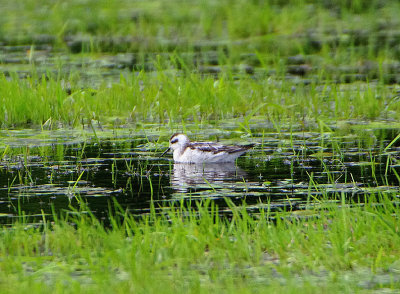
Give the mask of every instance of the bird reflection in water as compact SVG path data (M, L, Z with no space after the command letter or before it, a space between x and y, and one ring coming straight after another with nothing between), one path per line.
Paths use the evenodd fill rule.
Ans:
M232 161L231 163L218 163L196 164L178 163L174 163L171 178L171 186L178 192L186 192L191 189L198 187L204 188L205 185L233 183L246 177L246 172L235 165Z

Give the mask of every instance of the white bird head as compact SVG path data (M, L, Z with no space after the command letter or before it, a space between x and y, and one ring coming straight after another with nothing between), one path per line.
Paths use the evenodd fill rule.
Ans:
M186 148L190 141L188 137L185 135L180 133L176 133L172 135L169 141L169 145L168 149L163 152L161 156L165 155L171 148L174 151L178 149L180 149L181 150Z
M177 134L172 135L169 141L169 148L173 150L180 149L184 149L190 142L189 138L184 134L179 133L175 133Z

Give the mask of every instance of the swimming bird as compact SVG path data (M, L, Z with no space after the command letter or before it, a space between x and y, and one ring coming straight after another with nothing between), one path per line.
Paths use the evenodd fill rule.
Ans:
M213 142L191 142L185 134L176 133L169 139L169 148L160 156L162 156L171 149L173 150L173 158L175 162L182 163L211 163L232 162L241 155L254 146L254 144L242 145L243 146L235 145L223 145Z

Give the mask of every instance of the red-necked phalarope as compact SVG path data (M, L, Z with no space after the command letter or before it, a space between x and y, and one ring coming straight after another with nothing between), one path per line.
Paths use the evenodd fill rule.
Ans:
M169 147L161 156L171 149L173 150L173 157L175 162L184 163L211 163L232 162L241 155L254 146L254 144L244 145L243 146L233 145L226 146L213 142L191 142L185 134L176 133L169 139Z

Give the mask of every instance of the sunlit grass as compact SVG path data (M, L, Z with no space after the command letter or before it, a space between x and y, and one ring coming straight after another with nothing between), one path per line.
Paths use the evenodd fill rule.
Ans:
M380 195L381 205L376 205L373 199L364 205L351 208L347 206L338 207L337 204L320 202L318 215L302 216L288 212L272 213L265 211L257 218L249 216L244 207L236 207L230 204L233 214L231 219L221 218L218 214L218 209L212 202L206 201L199 204L195 211L181 207L165 208L161 215L146 215L138 220L120 210L112 219L111 228L106 228L90 215L69 213L53 222L44 221L39 227L16 223L12 229L3 228L1 232L0 253L2 257L0 276L2 293L27 291L34 292L55 291L73 293L79 291L121 292L125 291L154 292L201 292L216 290L238 293L269 289L291 291L298 289L318 292L320 286L337 291L344 288L351 292L371 285L376 288L395 288L399 286L396 275L399 246L398 220L395 214L398 208L391 201L391 195Z
M328 3L317 1L227 1L218 1L212 0L191 2L179 1L128 1L124 0L112 1L83 1L77 0L65 2L44 0L38 1L1 1L2 10L0 15L2 33L9 36L5 40L14 43L34 41L36 35L49 35L54 37L54 43L60 46L65 45L65 38L72 35L78 35L138 38L139 42L131 42L127 49L136 49L173 48L176 43L182 49L189 44L196 43L200 40L240 40L262 36L277 35L288 36L298 34L307 34L311 28L329 37L329 32L335 31L339 34L347 34L346 29L357 30L364 29L378 31L384 20L389 27L398 23L396 11L399 7L397 1L371 1L366 4L362 1L332 1ZM112 45L98 42L99 48L112 49ZM293 48L289 41L285 48Z
M35 125L43 125L50 119L55 127L59 121L62 125L73 127L89 123L94 120L106 125L113 122L126 123L146 121L163 123L189 121L205 121L238 118L243 119L245 126L253 117L264 116L266 121L277 122L295 122L314 123L322 120L328 123L347 119L378 120L393 119L399 117L400 105L395 90L381 85L360 83L347 87L330 83L324 86L318 85L303 86L271 79L257 80L245 77L238 82L228 76L223 76L219 79L192 74L188 76L172 75L160 72L155 77L143 72L138 75L133 75L128 78L122 78L120 82L109 87L103 86L95 90L77 88L73 83L71 93L67 92L59 81L52 79L31 79L21 80L15 77L10 79L0 75L0 94L2 101L0 112L0 122L2 126Z
M320 120L334 122L344 119L396 119L399 115L398 89L384 86L397 80L395 62L398 58L395 30L398 26L397 13L400 9L397 1L373 1L366 5L359 1L334 1L330 4L310 1L216 1L210 0L193 3L178 1L78 1L59 2L43 1L1 2L0 30L5 45L28 45L30 49L18 51L21 64L14 66L6 54L0 56L0 64L7 73L0 77L0 124L4 127L32 124L42 125L49 121L75 127L93 120L101 123L151 121L161 122L204 121L234 118L243 118L242 128L247 129L252 116L261 116L275 124L288 121L308 123ZM101 84L91 89L86 86L82 89L80 81L87 68L92 72L98 72L101 81L104 68L88 65L85 59L106 53L113 56L117 53L135 53L129 68L132 74L122 74L119 82ZM300 65L305 67L304 77L298 79L288 78L288 72L298 70L299 64L289 59L294 56L301 56ZM46 55L48 49L55 57L47 69L40 62L41 53ZM201 66L207 66L217 63L218 74L208 75L201 72ZM29 79L22 80L14 73L19 71L19 66L28 72ZM243 74L249 64L254 75ZM42 43L53 46L49 49L36 47ZM68 71L70 64L82 70ZM344 86L336 82L351 83Z
M116 127L126 124L139 133L142 121L164 129L156 134L168 137L167 132L178 129L195 132L204 124L233 122L240 134L253 135L252 122L272 126L278 133L295 130L321 132L320 151L310 155L320 158L330 186L336 184L337 178L323 161L326 149L340 161L344 157L340 139L326 142L323 137L329 132L344 136L356 133L368 148L378 139L364 128L346 125L350 121L375 121L368 128L396 127L400 111L398 87L386 85L398 74L395 65L399 55L397 36L399 5L396 1L272 1L78 1L0 1L0 42L2 46L27 45L29 49L16 47L18 64L6 54L0 54L0 64L5 73L0 75L0 126L5 129L32 126L41 131L36 136L46 136L48 130L84 127L74 153L77 161L70 178L72 190L87 173L80 170L88 136L100 146L103 139L115 136ZM310 196L305 210L272 212L267 209L249 217L245 205L238 207L227 201L232 217L221 217L215 203L206 199L191 210L182 206L162 208L159 214L152 213L138 217L119 209L112 211L106 225L101 224L80 201L83 211L57 212L50 221L44 213L40 224L20 220L0 230L0 293L44 292L181 293L208 293L212 291L231 293L277 292L340 293L399 288L399 228L397 195L379 194L372 188L360 203L346 201L341 193L336 191L330 200ZM9 179L7 190L18 184L35 184L28 165L31 154L41 155L44 166L50 153L62 162L69 146L60 144L31 147L29 141L22 143L22 147L11 146L13 133L1 143L0 158L5 167L14 160L23 167ZM122 73L118 82L82 87L86 67L103 79L101 67L86 65L86 58L104 58L103 54L121 53L136 54L128 73ZM310 173L309 190L328 197L323 184ZM303 76L287 75L300 64L291 61L294 55L299 56L306 71ZM380 156L370 154L369 160L364 163L376 182L375 162ZM136 166L126 161L127 170L142 175L148 172L147 164ZM56 63L42 73L41 54L58 57L49 60ZM398 163L394 155L387 158L386 173L399 175L392 165ZM217 74L207 74L200 67L217 64ZM117 181L116 161L111 164L112 183ZM396 134L388 146L380 146L383 153L397 142ZM278 144L294 149L291 135L289 139ZM22 69L27 70L27 78L21 79L15 73ZM68 61L83 70L68 71ZM254 74L244 74L249 63ZM144 180L152 190L151 176ZM107 124L106 132L96 131ZM21 207L13 207L22 216ZM352 179L346 178L343 183L351 183ZM51 170L49 184L55 174ZM296 157L307 156L299 151Z
M33 50L36 46L45 51L50 50L62 55L73 53L139 53L134 66L140 68L145 67L143 60L144 56L161 53L191 54L217 52L218 65L256 64L263 63L268 70L277 71L282 70L281 66L286 64L286 57L296 55L309 56L305 64L320 69L327 78L336 78L337 66L352 68L351 74L367 74L368 79L384 78L388 81L387 72L392 74L397 68L390 66L398 59L397 36L399 4L397 1L369 1L367 5L360 1L332 1L328 3L317 1L255 1L229 0L219 1L211 0L191 2L179 1L129 1L123 0L111 1L87 1L75 0L66 2L42 0L38 1L15 1L11 2L2 0L0 4L2 8L0 12L0 41L7 45L32 45ZM10 69L14 67L7 60L7 54L0 55L0 62L6 61ZM32 50L27 50L27 58L24 62L32 62ZM247 53L258 55L256 59L244 57ZM352 80L351 75L342 79ZM312 74L320 74L313 69Z

